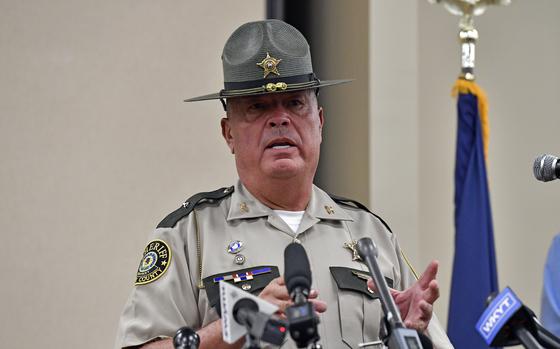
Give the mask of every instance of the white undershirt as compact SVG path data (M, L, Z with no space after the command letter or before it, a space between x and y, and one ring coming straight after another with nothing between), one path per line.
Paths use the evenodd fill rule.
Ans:
M294 233L296 233L303 217L304 211L290 211L278 210L274 210L279 217L291 228Z

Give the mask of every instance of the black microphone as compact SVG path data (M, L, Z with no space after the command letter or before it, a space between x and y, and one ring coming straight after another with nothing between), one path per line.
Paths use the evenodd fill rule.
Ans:
M286 309L286 315L288 319L290 334L292 338L296 343L299 348L305 348L311 343L317 343L320 337L318 333L317 326L319 322L312 305L308 300L310 290L312 282L311 270L306 252L302 245L297 243L291 243L286 248L284 252L284 277L287 289L290 296L294 303Z
M295 304L301 304L307 301L312 281L311 269L307 255L302 245L298 243L291 243L286 248L284 252L284 278L288 292Z
M178 329L173 339L173 344L175 349L199 349L200 339L198 335L195 331L188 327L183 327Z
M357 241L357 249L360 256L367 266L371 273L379 294L382 307L386 319L389 326L389 340L388 347L392 349L406 348L415 349L423 348L417 331L405 327L401 319L400 314L390 293L388 286L377 262L378 251L376 246L370 238L365 237Z
M246 327L249 338L249 347L259 347L259 341L263 341L278 346L282 344L286 333L286 325L284 321L273 316L265 314L259 311L259 306L254 300L247 298L242 298L236 302L233 308L233 317L238 323Z
M549 154L544 154L537 157L534 162L533 168L533 172L536 179L540 181L546 182L554 180L560 178L560 165L557 157Z

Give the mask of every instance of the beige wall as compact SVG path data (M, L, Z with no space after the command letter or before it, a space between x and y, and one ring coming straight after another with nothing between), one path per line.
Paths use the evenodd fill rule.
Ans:
M368 24L369 0L355 0L342 3L338 0L312 0L313 8L311 31L314 45L312 48L314 69L322 80L337 79L353 79L352 83L322 89L318 99L324 108L325 122L321 152L321 158L316 179L317 184L326 189L331 193L356 199L367 204L369 199L369 154L368 131L369 55L367 42L369 35Z
M264 18L264 1L156 1L136 0L114 1L22 1L0 0L0 146L2 157L0 172L0 223L3 241L0 296L1 307L0 337L4 348L107 348L113 345L118 317L133 283L135 272L148 235L158 222L191 194L231 184L236 175L231 156L220 137L219 119L222 112L219 102L183 103L185 97L218 91L221 86L220 53L226 38L240 23Z

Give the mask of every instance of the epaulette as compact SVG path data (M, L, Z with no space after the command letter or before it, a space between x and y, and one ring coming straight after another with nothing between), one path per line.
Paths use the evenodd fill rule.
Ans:
M388 231L392 233L392 231L389 226L381 217L374 213L369 210L368 207L359 202L355 200L342 197L331 194L328 195L336 202L336 203L345 205L364 210L376 217L386 228Z
M181 207L176 210L168 215L158 224L157 228L172 228L176 225L178 221L190 214L197 204L204 202L215 202L223 199L230 195L234 192L234 187L233 186L229 187L224 187L214 191L208 192L203 192L196 194L192 196L183 203Z

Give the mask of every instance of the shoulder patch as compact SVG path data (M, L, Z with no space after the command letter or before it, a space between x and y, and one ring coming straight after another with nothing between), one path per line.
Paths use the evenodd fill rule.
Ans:
M232 186L230 187L226 187L210 192L202 192L194 195L188 199L176 210L168 215L160 222L156 228L173 228L177 223L179 221L190 214L197 204L208 201L213 202L221 200L230 195L234 192L234 187Z
M328 194L336 203L356 208L363 210L371 214L377 218L386 228L391 234L393 232L392 231L388 224L379 216L376 214L370 211L366 206L359 202L355 200L346 198L331 194Z
M162 240L157 239L149 242L144 250L142 258L138 268L135 285L142 285L150 283L160 278L168 270L171 260L172 254L171 250L166 242Z

